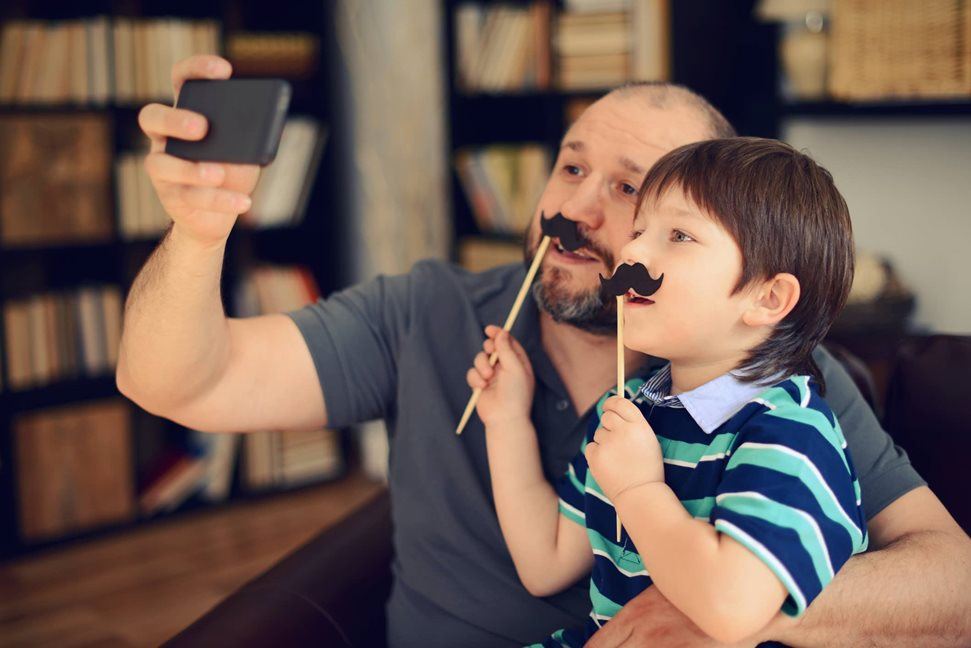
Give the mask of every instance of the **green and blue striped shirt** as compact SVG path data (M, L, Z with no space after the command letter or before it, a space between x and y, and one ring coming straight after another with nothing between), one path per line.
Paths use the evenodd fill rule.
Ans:
M742 382L729 373L681 396L670 396L670 364L647 378L627 381L626 391L656 432L663 454L665 480L690 514L711 524L749 549L773 571L789 592L781 611L793 616L800 616L850 556L866 549L867 537L858 481L838 422L808 376L794 376L770 386ZM586 528L595 558L590 587L592 611L585 627L557 631L544 642L549 646L580 646L631 599L651 585L651 578L625 529L619 544L615 537L615 510L587 469L584 451L599 425L603 404L613 391L601 398L580 450L557 485L561 514Z

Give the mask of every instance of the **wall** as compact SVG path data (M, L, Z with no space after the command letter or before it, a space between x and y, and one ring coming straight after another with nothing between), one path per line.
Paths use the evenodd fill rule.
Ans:
M792 119L783 125L782 137L798 149L805 150L832 173L849 206L858 247L888 256L905 282L919 297L914 323L935 332L971 334L971 288L968 281L968 263L971 258L971 119L964 117L917 117L909 119L857 119L812 118Z

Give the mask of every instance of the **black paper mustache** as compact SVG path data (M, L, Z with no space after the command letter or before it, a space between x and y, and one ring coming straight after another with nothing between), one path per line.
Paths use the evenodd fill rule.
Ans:
M577 222L567 219L560 212L548 219L541 212L541 229L543 234L552 238L558 238L564 249L571 252L583 247L585 243L585 239L579 234Z
M623 264L618 266L611 277L607 279L600 275L601 289L601 295L604 301L614 297L624 295L632 288L639 296L648 297L654 294L661 286L664 277L663 272L658 279L653 279L645 266L641 263L631 264Z

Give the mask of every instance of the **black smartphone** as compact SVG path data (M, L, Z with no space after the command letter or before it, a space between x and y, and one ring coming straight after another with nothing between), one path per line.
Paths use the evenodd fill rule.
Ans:
M188 160L266 165L273 161L276 155L291 96L291 86L287 81L280 79L229 79L225 80L187 80L182 87L175 106L201 114L208 120L208 132L203 139L196 141L169 138L166 143L166 153Z

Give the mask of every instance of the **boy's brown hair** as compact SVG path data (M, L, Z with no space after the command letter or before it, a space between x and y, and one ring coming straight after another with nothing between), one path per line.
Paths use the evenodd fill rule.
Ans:
M692 143L669 152L652 167L641 186L637 201L637 214L646 200L656 200L670 189L681 189L689 199L715 219L735 240L742 253L742 273L733 294L755 281L767 279L779 273L790 273L800 281L800 297L795 307L775 328L767 340L752 350L739 369L745 381L765 380L780 374L807 374L813 376L824 390L822 375L811 355L844 305L852 283L854 267L854 243L847 204L835 186L831 174L806 155L781 142L764 138L737 137Z

